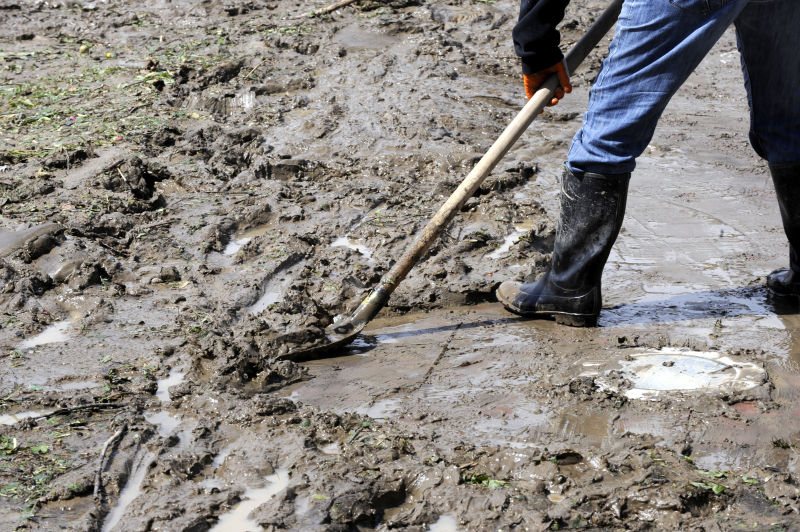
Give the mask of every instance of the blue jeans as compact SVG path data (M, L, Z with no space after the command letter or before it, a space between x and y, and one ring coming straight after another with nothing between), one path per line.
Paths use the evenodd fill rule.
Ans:
M623 6L608 56L590 93L589 107L581 129L574 138L568 156L568 165L573 171L612 174L629 173L635 168L635 161L651 140L657 123L667 103L730 25L735 24L751 115L750 138L755 151L771 164L800 163L800 0L626 0Z

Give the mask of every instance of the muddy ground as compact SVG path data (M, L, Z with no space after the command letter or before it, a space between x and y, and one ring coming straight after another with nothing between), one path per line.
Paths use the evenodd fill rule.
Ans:
M575 93L535 122L361 338L336 357L298 365L277 358L293 346L317 339L334 316L355 306L523 104L519 67L509 40L518 4L512 0L360 2L323 17L303 17L322 2L247 1L55 2L1 0L0 5L0 345L0 528L47 530L489 530L600 529L799 530L800 322L791 307L775 305L764 292L764 274L785 264L787 251L768 175L747 144L747 110L733 35L729 31L672 102L633 179L627 219L604 276L605 306L598 329L580 330L514 318L496 303L492 290L503 280L538 274L548 262L557 208L557 175L603 56L600 49L574 77ZM574 0L562 27L567 47L603 9L598 0Z

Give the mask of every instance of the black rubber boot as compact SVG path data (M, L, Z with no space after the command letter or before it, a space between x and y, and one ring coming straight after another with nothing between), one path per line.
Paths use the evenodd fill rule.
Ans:
M533 283L521 284L509 281L502 283L496 293L498 299L510 312L527 317L554 317L558 323L575 326L596 326L602 304L601 295L601 277L603 268L620 229L624 215L630 174L605 175L589 173L576 174L565 168L562 180L560 219L557 226L551 266L542 278Z
M790 245L790 269L775 270L767 278L767 285L772 295L780 297L800 297L800 233L800 163L789 163L791 164L769 165L776 192L784 229Z

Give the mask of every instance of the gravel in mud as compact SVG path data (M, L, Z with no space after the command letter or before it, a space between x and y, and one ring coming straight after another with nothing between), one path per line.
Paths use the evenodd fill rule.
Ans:
M340 357L298 365L278 357L295 346L321 341L323 328L362 299L523 104L519 67L509 40L518 7L512 0L359 2L322 17L304 16L322 3L266 1L53 2L2 0L0 15L0 528L44 530L339 530L798 529L800 387L796 316L767 302L761 276L784 261L785 248L768 179L746 142L747 115L733 36L728 33L671 105L641 164L626 223L604 279L608 306L596 331L514 319L496 305L493 291L501 281L540 273L550 258L561 162L604 54L599 48L573 78L576 93L540 117L393 296L379 320ZM702 366L706 379L694 389L643 388L649 359L661 371ZM604 9L598 0L574 0L561 29L566 48ZM729 373L741 384L716 385Z

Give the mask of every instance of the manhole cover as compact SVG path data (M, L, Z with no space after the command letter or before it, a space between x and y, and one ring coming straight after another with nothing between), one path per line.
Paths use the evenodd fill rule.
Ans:
M676 348L665 348L658 350L630 353L626 359L611 362L595 360L582 362L584 370L580 375L595 377L595 381L602 389L623 390L625 396L632 399L642 399L653 398L669 392L711 391L720 390L733 392L745 390L756 387L766 381L766 372L754 363L734 359L719 352L706 352L685 350ZM626 380L631 384L629 389Z

